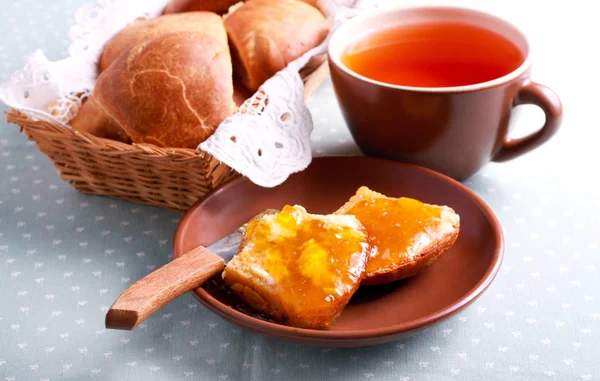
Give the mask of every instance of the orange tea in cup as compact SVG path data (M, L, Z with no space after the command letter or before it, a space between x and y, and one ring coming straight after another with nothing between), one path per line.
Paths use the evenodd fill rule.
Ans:
M333 87L343 115L354 140L365 155L383 157L421 165L460 180L468 178L490 161L502 162L516 158L542 145L556 133L562 120L562 103L552 90L531 80L531 51L526 36L513 25L495 16L467 8L428 6L389 9L357 16L340 26L331 37L328 48L328 59ZM523 104L538 105L545 113L545 122L539 131L520 138L511 138L510 130L514 107Z
M356 73L374 80L396 85L416 87L449 87L462 86L486 82L505 76L519 67L526 60L518 47L502 35L475 25L449 21L436 21L438 22L408 23L374 32L350 44L341 57L343 64Z

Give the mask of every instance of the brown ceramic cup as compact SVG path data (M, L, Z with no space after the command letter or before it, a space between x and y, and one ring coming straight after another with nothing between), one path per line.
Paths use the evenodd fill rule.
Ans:
M531 63L530 48L526 37L514 26L496 17L474 10L450 7L419 7L388 10L352 19L338 29L331 38L328 51L330 72L336 96L355 142L366 155L382 157L418 164L443 173L459 180L468 178L490 161L501 162L513 159L542 145L557 132L562 118L562 107L559 97L551 90L530 80ZM355 73L342 63L341 56L350 44L373 32L409 23L446 21L466 23L492 30L510 40L521 52L525 58L522 64L505 76L486 82L466 86L433 88L402 86L377 81ZM540 130L523 138L511 139L508 132L514 106L533 103L545 112L545 122Z

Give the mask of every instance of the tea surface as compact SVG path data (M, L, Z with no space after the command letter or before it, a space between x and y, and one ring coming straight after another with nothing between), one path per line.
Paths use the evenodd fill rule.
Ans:
M399 26L377 32L351 44L342 55L342 63L356 73L375 80L397 85L417 87L449 87L470 85L489 81L506 75L518 68L524 62L524 57L516 46L506 38L492 31L476 26L466 24L449 22L433 22Z

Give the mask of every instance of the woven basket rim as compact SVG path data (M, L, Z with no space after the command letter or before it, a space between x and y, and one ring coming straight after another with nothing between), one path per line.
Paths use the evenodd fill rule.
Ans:
M142 143L133 143L129 144L105 138L97 137L89 133L80 131L55 123L48 121L35 119L16 109L10 111L5 113L8 122L20 125L24 122L28 122L35 121L37 129L43 129L46 136L53 136L57 138L71 138L76 136L85 140L88 145L108 153L113 152L120 155L134 155L142 153L149 155L160 157L173 156L178 156L182 158L207 159L211 155L198 149L182 148L160 147L152 144Z
M83 139L91 146L102 150L108 153L113 152L125 155L143 153L153 155L160 157L169 156L178 156L184 158L192 158L209 159L213 156L199 149L168 147L161 147L148 143L125 143L106 138L97 137L89 133L76 130L70 127L44 120L35 119L16 109L12 109L8 112L5 112L7 121L19 125L23 122L28 122L35 121L38 129L43 130L47 136L55 135L56 138L65 138L78 136ZM315 89L329 73L328 64L325 58L325 53L312 58L303 69L299 73L305 83L305 95L312 93Z

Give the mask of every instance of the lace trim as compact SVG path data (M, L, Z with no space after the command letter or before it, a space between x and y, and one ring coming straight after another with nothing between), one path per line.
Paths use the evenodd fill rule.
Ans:
M50 62L41 50L37 50L28 56L24 67L11 75L7 81L0 86L0 99L9 106L22 112L33 118L61 124L66 127L68 122L76 115L82 102L94 88L97 75L97 63L105 43L116 33L133 20L139 17L157 17L169 0L98 0L93 3L87 4L76 10L75 17L76 22L69 30L68 37L71 42L68 51L68 58Z

